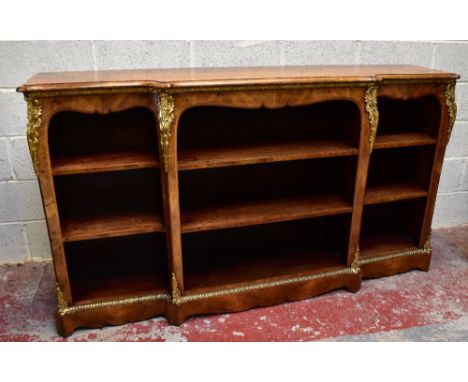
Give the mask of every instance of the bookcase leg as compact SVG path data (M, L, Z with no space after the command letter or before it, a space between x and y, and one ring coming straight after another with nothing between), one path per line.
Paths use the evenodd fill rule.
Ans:
M64 316L62 316L57 313L56 316L56 325L58 334L63 337L67 337L71 335L74 331L75 327L71 321Z
M430 264L431 256L421 256L421 258L418 265L418 269L422 270L420 271L428 272L430 267Z
M167 315L166 315L168 323L172 325L179 326L187 319L187 314L181 313L179 307L173 304L169 304L167 312Z
M355 293L359 291L361 286L361 281L362 277L361 276L361 272L359 272L356 276L351 278L346 286L347 290L348 290L351 292Z

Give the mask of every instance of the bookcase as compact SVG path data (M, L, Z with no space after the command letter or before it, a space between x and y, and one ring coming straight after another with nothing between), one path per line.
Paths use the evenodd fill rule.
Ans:
M57 325L60 335L69 336L76 328L114 325L164 315L172 324L180 324L191 315L236 311L302 299L341 288L357 293L362 279L386 276L413 269L428 270L431 256L430 228L444 153L456 117L455 74L414 66L341 66L333 67L289 67L186 69L45 73L36 75L17 90L24 92L28 107L28 142L41 189L57 281Z

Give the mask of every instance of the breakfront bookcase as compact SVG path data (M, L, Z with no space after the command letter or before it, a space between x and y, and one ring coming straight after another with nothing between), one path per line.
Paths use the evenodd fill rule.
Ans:
M236 311L306 298L342 287L356 293L363 278L386 276L412 269L428 270L431 255L430 228L444 153L456 117L455 74L415 66L361 66L307 67L281 67L108 71L52 73L37 74L21 87L28 105L28 144L41 189L56 274L58 300L57 321L59 334L68 336L78 327L99 327L165 315L171 324L181 324L189 315Z

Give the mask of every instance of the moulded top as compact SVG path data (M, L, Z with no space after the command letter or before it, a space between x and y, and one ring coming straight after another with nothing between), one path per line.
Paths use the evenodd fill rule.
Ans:
M355 66L284 66L268 67L204 68L154 69L90 71L43 73L36 74L16 90L25 93L32 92L110 88L146 87L160 89L187 87L192 87L283 84L334 83L371 82L389 80L452 80L460 77L456 74L418 66L400 65L357 65Z

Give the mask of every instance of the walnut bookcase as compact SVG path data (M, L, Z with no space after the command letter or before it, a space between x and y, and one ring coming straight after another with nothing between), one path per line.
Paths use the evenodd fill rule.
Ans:
M28 141L43 198L57 280L58 302L57 320L59 334L69 336L77 327L97 327L165 315L171 323L180 324L190 315L241 310L305 298L339 288L358 291L363 277L378 277L414 269L428 270L431 255L430 227L444 153L456 115L454 94L457 75L414 66L342 66L338 67L299 67L151 70L38 74L17 90L24 92L28 107Z

